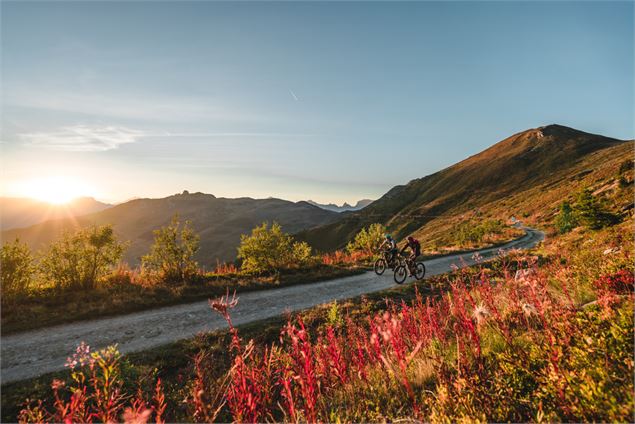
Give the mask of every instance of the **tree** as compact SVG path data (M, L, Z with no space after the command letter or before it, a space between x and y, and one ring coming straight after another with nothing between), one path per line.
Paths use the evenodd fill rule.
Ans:
M585 188L578 196L575 204L573 210L579 222L588 228L596 230L613 224L617 222L617 217L608 211L600 200L592 194L591 190Z
M169 225L154 231L154 242L148 254L142 257L142 270L147 276L154 277L166 282L176 282L185 281L198 274L198 265L194 257L199 248L200 237L194 232L189 221L185 222L182 227L177 215L174 215Z
M1 249L0 254L0 274L2 294L2 299L12 299L17 295L27 293L33 279L33 274L35 270L33 259L30 249L26 244L21 242L16 238L13 242L4 244Z
M241 269L248 273L257 273L277 271L294 267L300 267L308 264L311 259L311 247L305 242L294 242L291 236L283 232L281 226L274 222L269 229L267 222L253 229L250 235L242 235L240 245L238 248L238 258L242 260Z
M64 232L61 238L50 246L41 263L42 272L58 289L69 288L93 289L98 281L104 277L121 259L125 246L116 239L111 225L98 226L94 225L87 228L79 230L74 233Z
M565 201L561 204L559 213L556 219L555 224L556 228L560 234L563 234L570 231L574 228L578 226L578 221L569 202Z
M385 237L386 229L382 224L374 223L358 232L353 240L347 244L347 249L349 252L362 251L368 255L371 255L378 250Z

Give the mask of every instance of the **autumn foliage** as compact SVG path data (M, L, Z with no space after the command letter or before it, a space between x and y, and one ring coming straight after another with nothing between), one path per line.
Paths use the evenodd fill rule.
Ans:
M540 265L537 257L514 255L498 259L496 265L458 271L450 278L437 279L437 288L426 296L418 291L410 302L386 300L384 307L374 312L364 307L328 320L320 324L299 316L289 318L277 343L264 345L242 339L230 316L239 299L228 296L209 302L212 309L227 320L230 335L226 353L229 357L229 367L218 375L205 349L195 357L185 400L188 420L253 422L276 421L348 421L357 422L409 419L428 421L624 421L633 415L633 363L632 359L633 295L632 270L627 265L616 272L601 276L593 286L598 298L612 294L614 302L583 305L576 303L571 275L559 261ZM133 422L160 421L172 414L176 405L165 405L159 380L154 388L127 392L117 369L121 359L113 350L69 361L73 369L72 388L54 381L52 401L31 402L19 416L22 421L101 421L118 419Z

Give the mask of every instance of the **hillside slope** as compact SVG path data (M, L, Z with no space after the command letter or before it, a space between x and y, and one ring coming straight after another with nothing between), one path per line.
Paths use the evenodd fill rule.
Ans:
M32 225L52 219L60 219L94 213L112 207L112 205L100 202L90 197L84 197L78 198L66 204L56 205L28 198L6 197L0 197L0 230L6 230L14 228L26 227Z
M4 241L18 237L35 249L44 247L58 236L62 230L85 226L92 223L103 224L112 224L117 235L122 239L130 242L124 259L132 264L138 264L140 256L148 252L153 239L153 230L168 224L172 216L178 212L181 220L190 220L201 238L201 248L197 256L201 264L208 267L214 264L216 260L227 261L234 259L241 234L249 233L251 229L265 221L271 222L275 220L280 223L285 231L293 233L316 226L330 223L341 217L337 213L324 210L304 202L295 203L278 199L261 199L241 198L235 199L217 198L210 194L184 192L179 194L159 199L136 199L97 213L76 218L49 221L26 228L5 231L1 234Z
M483 151L441 171L393 188L383 196L361 211L350 214L338 222L298 234L299 239L306 240L318 249L327 250L343 247L361 228L374 222L383 223L400 238L412 232L428 240L435 229L443 228L448 229L448 221L465 219L475 213L482 213L483 207L495 208L504 199L535 188L549 186L551 191L559 185L575 189L579 184L571 184L573 176L582 172L587 175L609 160L624 160L632 156L633 143L588 133L559 125L550 125L517 133ZM589 158L600 151L607 154L589 162ZM514 213L518 204L508 204L508 213ZM499 215L504 212L499 209Z

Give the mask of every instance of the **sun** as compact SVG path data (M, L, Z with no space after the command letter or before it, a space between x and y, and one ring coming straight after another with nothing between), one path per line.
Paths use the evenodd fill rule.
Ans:
M60 176L52 176L25 181L20 184L19 192L24 196L49 203L59 205L67 203L79 197L86 196L93 196L94 190L87 184L76 178Z

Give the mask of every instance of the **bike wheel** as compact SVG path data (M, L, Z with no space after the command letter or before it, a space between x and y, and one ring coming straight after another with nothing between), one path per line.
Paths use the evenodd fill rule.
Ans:
M394 275L394 279L397 284L402 284L406 279L408 275L408 271L406 266L402 265L400 265L395 268Z
M421 262L417 262L415 266L415 279L420 280L424 279L426 270L425 265Z
M374 272L378 275L382 275L384 272L386 268L386 261L382 258L380 258L375 261L374 268Z

